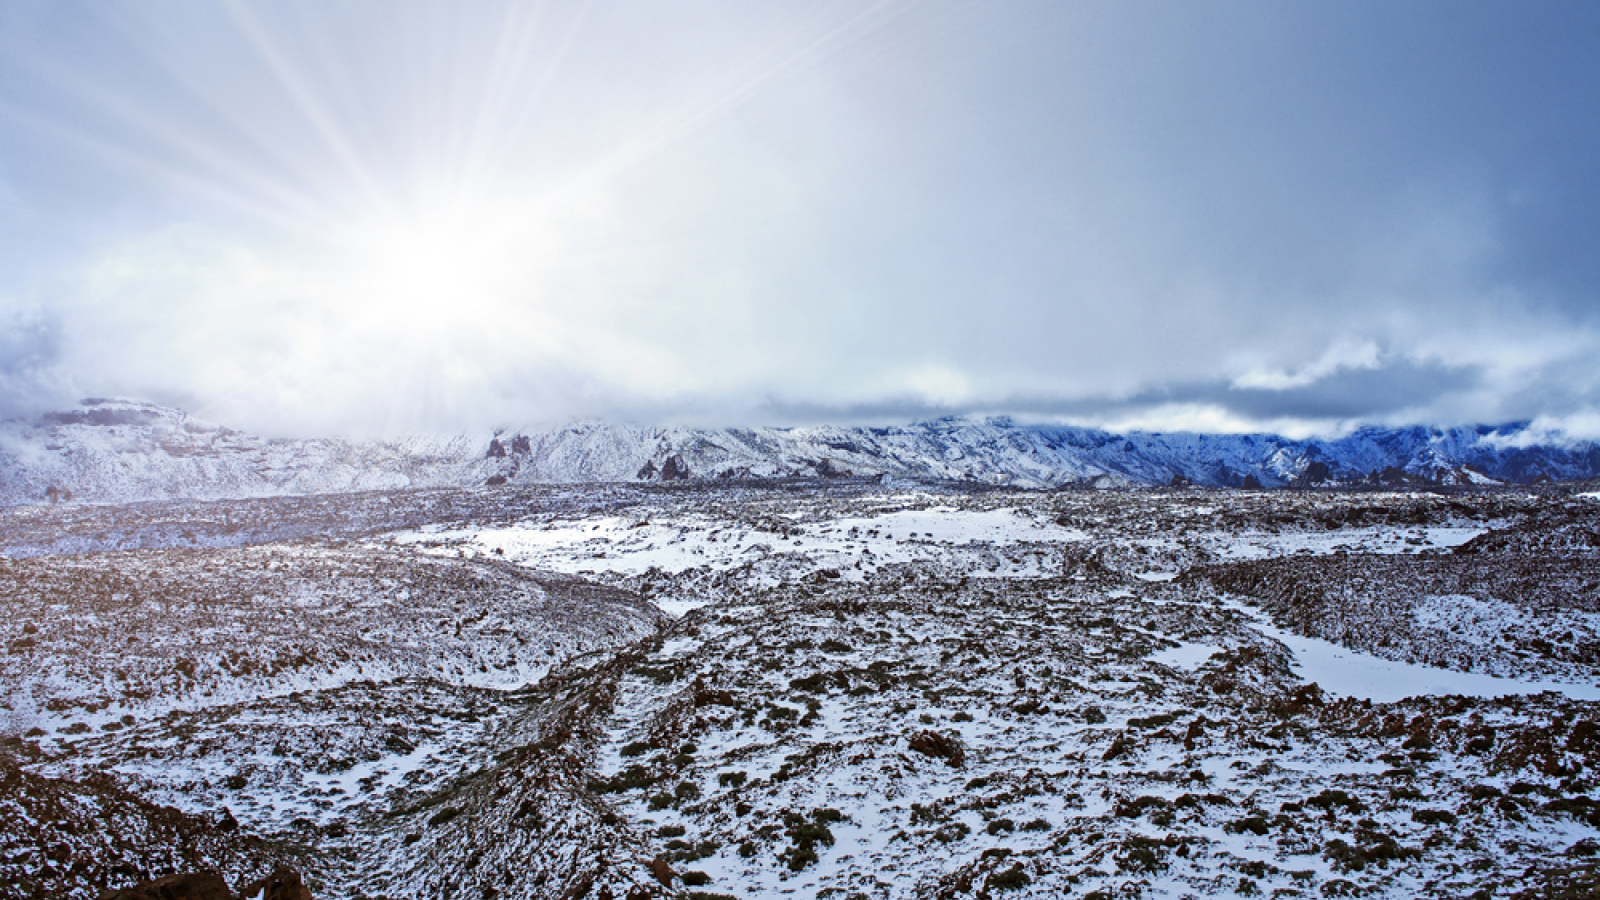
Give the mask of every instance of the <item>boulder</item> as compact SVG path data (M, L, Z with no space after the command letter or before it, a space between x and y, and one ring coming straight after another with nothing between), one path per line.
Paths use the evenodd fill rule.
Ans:
M908 748L913 751L934 758L943 759L951 768L961 768L964 764L965 753L963 745L958 737L929 730L915 734L908 740Z
M248 885L241 889L240 894L241 900L313 900L309 890L304 884L299 873L291 869L281 868L272 874Z

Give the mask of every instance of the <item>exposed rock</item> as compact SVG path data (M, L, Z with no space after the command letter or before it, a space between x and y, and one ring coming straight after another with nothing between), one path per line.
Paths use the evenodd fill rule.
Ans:
M304 884L300 874L296 871L285 868L246 886L240 890L240 900L312 900L312 894Z
M942 759L952 768L961 768L965 762L965 749L959 737L929 730L915 734L908 740L908 749L930 757Z
M670 888L676 875L668 863L664 859L657 858L651 860L648 865L651 875L664 886Z
M101 900L235 900L222 876L214 873L180 873L141 883L133 887L117 890L107 890L101 894ZM309 893L303 897L286 897L282 900L307 900Z
M681 454L675 454L667 458L661 469L661 480L665 482L677 480L688 480L691 476L690 469Z

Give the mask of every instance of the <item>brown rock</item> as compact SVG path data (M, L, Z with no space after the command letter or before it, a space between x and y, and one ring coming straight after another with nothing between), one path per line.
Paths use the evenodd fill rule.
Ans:
M671 888L675 874L666 861L660 858L650 860L648 867L652 876L664 886Z
M212 873L180 873L141 883L133 887L119 890L107 890L101 893L101 900L234 900L222 876Z
M958 737L943 734L933 731L923 731L912 736L908 742L908 748L913 751L930 757L941 758L951 767L960 769L964 764L964 748Z
M242 900L312 900L312 895L303 882L300 874L292 869L281 868L272 874L248 885L241 889L240 894Z

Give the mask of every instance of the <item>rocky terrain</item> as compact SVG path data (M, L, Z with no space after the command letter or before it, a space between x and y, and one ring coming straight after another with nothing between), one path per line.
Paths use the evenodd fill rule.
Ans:
M1560 481L1600 476L1600 444L1552 436L1525 423L1453 428L1363 428L1336 439L1293 440L1270 434L1112 433L1092 428L1017 424L1007 419L950 419L893 427L720 428L648 427L593 423L387 440L267 439L194 419L181 411L139 401L93 399L35 419L0 421L0 506L64 502L122 503L153 500L210 500L412 489L567 484L863 478L961 482L1018 488L1115 487L1188 484L1240 488L1330 486L1400 487Z
M1444 491L1026 490L822 478L802 481L444 489L193 503L31 507L0 511L0 594L5 601L0 668L0 898L83 897L177 871L208 871L239 887L289 865L318 898L1191 897L1583 897L1600 889L1600 502L1593 486L1479 487Z

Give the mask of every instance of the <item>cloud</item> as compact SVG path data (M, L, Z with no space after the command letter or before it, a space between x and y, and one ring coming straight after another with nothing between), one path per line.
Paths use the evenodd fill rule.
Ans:
M1329 347L1320 358L1293 371L1253 369L1233 379L1231 386L1236 389L1251 390L1282 391L1306 387L1342 370L1370 370L1379 368L1381 350L1374 341L1340 341Z
M60 404L71 396L60 367L61 331L60 322L38 307L0 307L0 418L28 416Z
M884 3L857 7L705 0L682 4L354 3L173 5L19 4L0 9L0 105L16 125L0 138L0 295L35 298L37 323L14 328L0 367L13 406L66 390L179 400L212 419L273 434L456 429L585 417L709 423L900 420L963 414L1106 423L1189 422L1195 428L1341 429L1354 421L1468 422L1584 415L1600 406L1591 360L1600 352L1596 208L1583 189L1600 181L1600 98L1575 86L1600 82L1594 20L1553 5L1530 11L1431 3L1207 6Z

